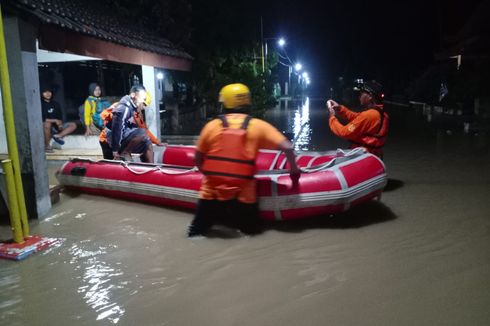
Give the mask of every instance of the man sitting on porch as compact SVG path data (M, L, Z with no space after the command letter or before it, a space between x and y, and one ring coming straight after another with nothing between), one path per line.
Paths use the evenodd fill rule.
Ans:
M51 137L56 142L62 146L65 142L62 138L73 132L77 127L74 122L67 122L63 123L61 108L58 102L57 102L52 99L53 95L53 91L51 87L44 84L41 88L42 99L41 97L42 118L44 126L44 131L45 151L48 153L52 153L53 149L50 145Z

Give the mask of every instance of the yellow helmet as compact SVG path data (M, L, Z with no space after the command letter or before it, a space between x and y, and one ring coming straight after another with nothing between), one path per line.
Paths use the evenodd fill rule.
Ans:
M251 105L251 96L249 88L245 85L240 83L236 83L234 84L229 84L222 88L219 94L219 102L223 103L224 109L234 109L238 107L244 106Z
M144 102L144 104L146 107L150 106L151 102L151 97L150 92L147 91L146 94L146 98Z

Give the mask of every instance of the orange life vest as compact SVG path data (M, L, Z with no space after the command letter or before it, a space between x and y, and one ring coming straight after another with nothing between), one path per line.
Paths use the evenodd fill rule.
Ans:
M142 114L137 111L134 114L134 119L139 128L145 129L147 134L153 144L158 144L162 143L149 131L147 126L143 119ZM100 117L103 122L104 126L110 129L113 116L112 110L116 108L119 102L114 102L110 107L106 109L101 112ZM99 142L107 142L107 131L104 127L99 136Z
M246 116L240 128L230 128L225 116L222 115L218 117L222 122L222 130L218 137L217 141L212 144L206 155L201 169L204 175L214 178L212 179L227 186L240 186L246 181L254 178L255 170L255 153L250 153L246 151L247 133L247 129L251 116Z
M107 124L111 122L113 114L112 113L113 109L117 106L119 102L114 102L110 107L106 109L101 112L100 117L103 123L104 127L101 132L99 136L99 142L104 143L108 142L107 141L107 132L106 128Z
M378 109L373 109L380 113L380 127L376 133L366 133L362 135L359 140L356 144L360 145L368 149L378 149L382 148L385 144L389 128L389 117L387 113L382 110Z

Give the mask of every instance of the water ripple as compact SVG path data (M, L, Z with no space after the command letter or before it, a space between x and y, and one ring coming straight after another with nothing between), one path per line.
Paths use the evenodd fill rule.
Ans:
M83 276L80 278L82 283L78 289L78 293L83 294L83 298L89 307L91 307L97 314L97 320L107 320L114 324L118 323L120 319L125 313L125 309L114 300L114 291L124 289L129 282L117 279L124 274L120 269L115 268L105 261L101 260L101 256L107 253L108 248L102 246L94 250L88 250L82 247L85 243L90 244L90 241L86 240L81 242L79 245L75 244L69 250L72 256L70 264L77 264L76 269L83 269ZM112 250L118 246L110 246Z

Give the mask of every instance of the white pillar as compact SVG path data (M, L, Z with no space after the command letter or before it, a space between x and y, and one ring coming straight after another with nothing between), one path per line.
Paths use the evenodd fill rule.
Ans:
M150 106L145 109L146 122L150 131L159 139L161 135L160 130L160 114L158 104L158 93L156 87L156 83L155 68L150 66L143 65L142 70L143 84L147 90L150 92L152 99Z

